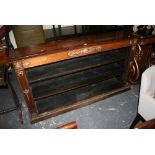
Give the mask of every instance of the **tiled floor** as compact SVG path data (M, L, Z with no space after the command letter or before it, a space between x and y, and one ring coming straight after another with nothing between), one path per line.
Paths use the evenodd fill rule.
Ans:
M128 91L114 96L87 106L66 113L34 124L30 124L29 118L26 105L22 95L21 95L19 87L16 78L14 74L13 73L11 77L17 93L22 104L23 114L24 123L22 126L20 123L17 111L2 115L0 115L0 128L26 128L24 129L33 128L40 128L45 129L43 128L51 129L55 128L59 126L75 120L78 124L78 128L83 129L128 129L135 117L137 112L138 95L139 91L139 87L137 86L133 87L132 89ZM0 89L0 108L4 107L4 105L7 106L13 105L13 102L7 90Z

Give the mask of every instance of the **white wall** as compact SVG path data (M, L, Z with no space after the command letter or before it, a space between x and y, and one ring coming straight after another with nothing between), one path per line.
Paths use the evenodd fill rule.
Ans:
M52 29L53 27L53 25L43 25L43 29ZM61 25L61 27L74 26L72 25ZM56 29L58 26L59 25L55 25Z
M14 31L10 31L9 34L10 40L14 48L17 48L17 46L13 32Z

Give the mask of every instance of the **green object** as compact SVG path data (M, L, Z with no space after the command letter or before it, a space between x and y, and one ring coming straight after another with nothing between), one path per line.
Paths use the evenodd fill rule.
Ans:
M43 26L39 25L13 25L12 28L15 38L16 42L18 48L21 47L29 46L38 44L43 43L45 42L45 38L43 28Z

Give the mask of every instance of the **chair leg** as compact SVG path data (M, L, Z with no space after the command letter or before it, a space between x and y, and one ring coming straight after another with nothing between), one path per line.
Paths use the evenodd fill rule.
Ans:
M132 123L130 127L130 129L133 129L140 120L143 122L145 121L143 117L139 114L137 114L137 115Z

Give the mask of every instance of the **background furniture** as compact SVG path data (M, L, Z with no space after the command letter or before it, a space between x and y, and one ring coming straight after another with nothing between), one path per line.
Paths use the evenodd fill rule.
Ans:
M10 81L10 77L8 76L10 76L8 71L6 67L5 69L5 66L1 64L0 65L0 89L8 89L12 97L15 104L15 107L7 108L3 108L5 109L0 110L0 115L16 110L18 110L21 123L22 125L23 123L22 112L22 108L20 103L19 102L18 98L12 85ZM2 100L1 102L3 102Z
M43 28L43 26L39 25L12 25L11 28L13 30L13 34L15 38L15 42L16 42L18 48L28 46L40 44L45 42L45 38Z
M155 65L155 44L153 44L153 48L151 56L152 60L151 58L151 64L154 65Z
M68 37L75 36L91 34L96 33L103 33L112 32L120 30L128 30L132 32L132 25L128 26L129 25L72 25L68 26L62 25L55 26L57 25L53 25L51 29L48 29L44 30L46 34L49 32L49 34L53 34L53 35L45 35L47 36L48 39L46 40L53 40L60 39L64 37ZM54 32L52 33L50 33L51 32L49 31Z
M146 120L150 120L154 118L155 118L155 111L154 113L155 109L155 66L152 66L149 68L143 73L141 83L140 95L139 100L138 113Z
M136 129L155 129L155 119L151 119L153 120L146 121L137 125L135 128Z
M1 115L15 110L18 110L21 123L23 124L22 112L22 108L15 91L10 81L10 72L8 70L9 66L8 59L8 55L7 57L8 51L7 53L5 44L0 44L0 71L0 89L8 89L12 97L15 104L15 107L1 109L0 112ZM1 102L3 102L2 100Z
M140 94L139 98L138 113L130 128L134 128L134 127L140 120L144 122L155 118L155 66L152 66L147 69L146 69L142 75L141 82Z
M76 121L74 121L69 123L68 123L57 128L58 129L77 129L77 125Z
M10 30L10 26L2 26L0 29L0 40L2 40L2 37L3 39L6 35L7 34L8 34Z

